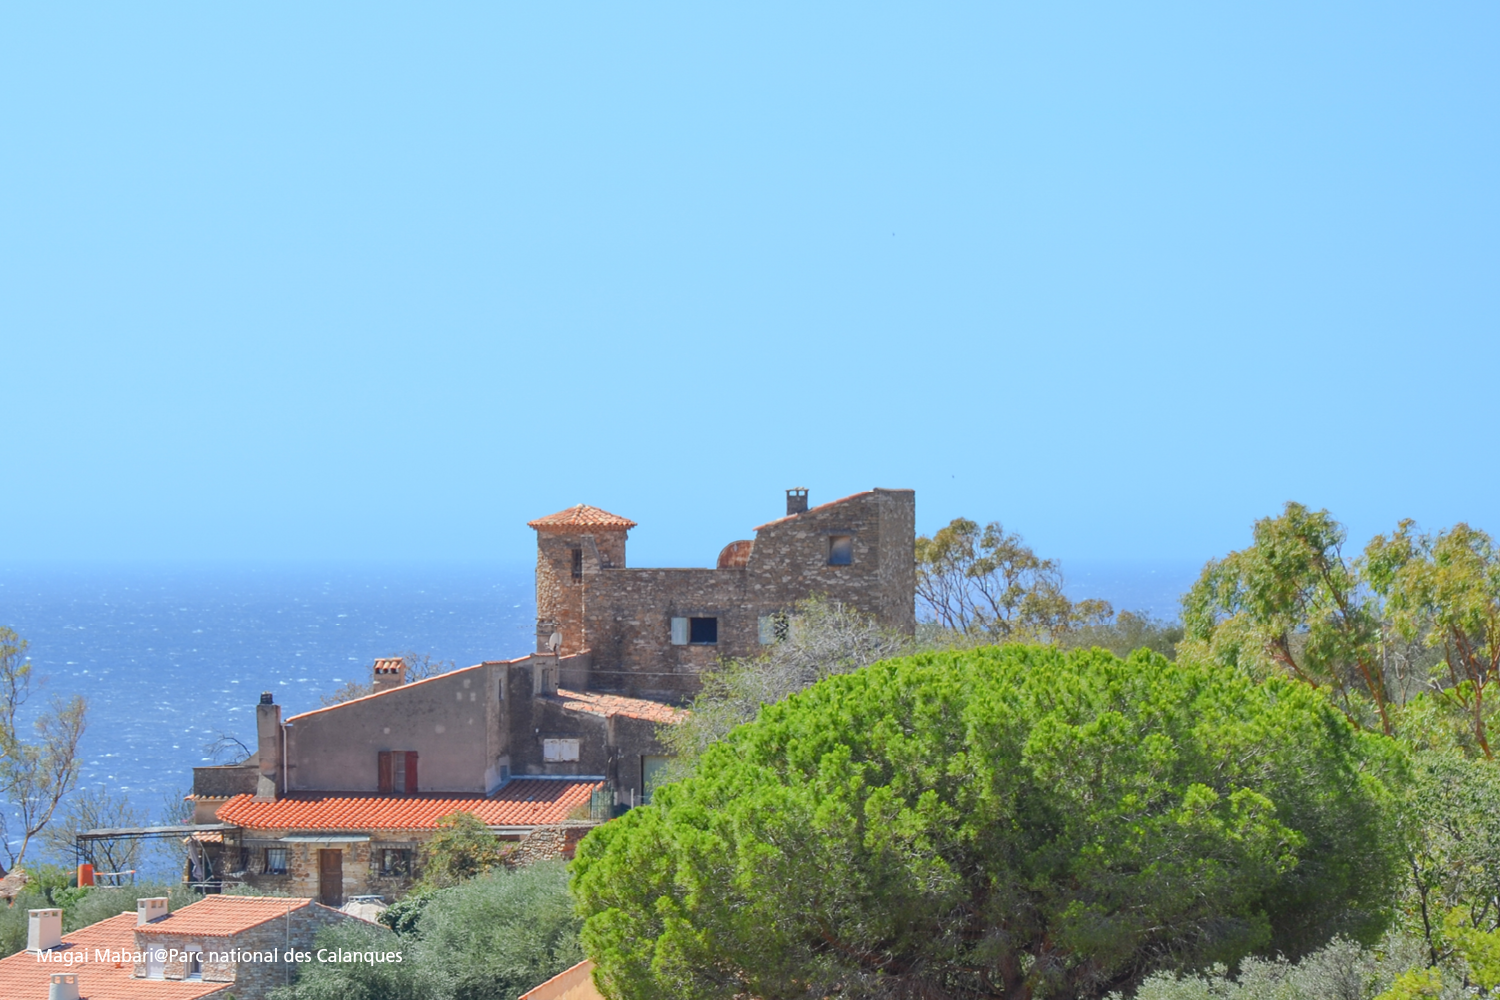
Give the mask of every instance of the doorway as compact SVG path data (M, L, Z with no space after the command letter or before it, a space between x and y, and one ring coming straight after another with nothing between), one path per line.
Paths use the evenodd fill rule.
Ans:
M319 849L319 903L336 908L343 905L342 882L342 861L343 853L341 849Z

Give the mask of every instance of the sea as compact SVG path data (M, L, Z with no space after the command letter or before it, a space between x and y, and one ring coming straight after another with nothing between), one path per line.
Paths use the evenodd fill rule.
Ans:
M28 709L33 711L53 698L82 694L88 701L88 724L82 742L81 786L105 786L154 815L191 787L191 767L223 761L207 749L224 735L255 746L254 707L263 691L271 691L286 716L321 706L320 698L351 680L366 681L374 658L414 652L459 666L523 655L534 648L534 586L531 566L456 564L277 566L258 564L170 565L0 565L0 622L26 640L37 683ZM1199 562L1072 562L1064 562L1069 596L1107 598L1116 608L1175 619L1181 594L1198 574Z

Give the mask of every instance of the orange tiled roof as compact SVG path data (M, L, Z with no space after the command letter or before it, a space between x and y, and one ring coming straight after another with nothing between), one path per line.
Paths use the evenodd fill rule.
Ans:
M615 715L661 723L676 723L686 715L685 711L660 702L623 696L558 689L556 695L544 696L548 700L561 703L564 708L607 717Z
M47 1000L51 973L74 972L78 974L81 995L88 1000L196 1000L233 991L234 983L134 979L134 964L94 961L96 950L112 952L135 952L136 913L128 912L65 934L63 946L47 954L58 961L39 962L36 956L23 951L0 960L0 996L8 1000ZM64 960L70 956L79 959L70 966ZM183 913L203 903L199 902L178 912Z
M134 928L136 932L145 935L190 935L206 937L227 937L241 933L266 922L313 904L311 900L286 897L265 897L210 895L201 900L145 925Z
M218 809L218 821L261 830L315 830L348 832L386 830L436 830L438 818L460 810L470 812L490 826L535 826L561 823L579 806L587 807L592 791L603 786L602 782L528 779L518 777L491 797L436 794L405 797L330 793L297 793L273 802L255 802L250 794L239 794Z
M622 530L628 530L637 526L636 522L589 505L580 504L551 515L528 522L528 526L540 530L567 530L577 528L592 528Z

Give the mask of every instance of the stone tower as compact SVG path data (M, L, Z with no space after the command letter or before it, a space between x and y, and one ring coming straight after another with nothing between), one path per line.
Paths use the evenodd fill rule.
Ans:
M571 655L589 647L585 621L589 585L603 570L624 568L626 564L626 538L635 522L592 506L580 504L554 514L528 522L528 526L536 530L538 547L536 573L537 647L539 652L548 650L550 637L555 633L561 636L560 655Z

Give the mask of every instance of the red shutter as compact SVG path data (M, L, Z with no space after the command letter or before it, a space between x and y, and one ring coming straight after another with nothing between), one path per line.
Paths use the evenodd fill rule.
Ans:
M414 795L418 793L418 755L416 751L407 751L405 755L405 791L407 795Z
M378 793L384 795L391 794L393 789L392 758L390 751L378 751Z

